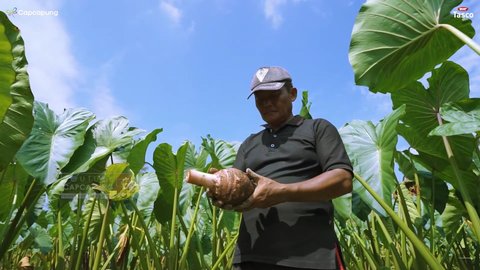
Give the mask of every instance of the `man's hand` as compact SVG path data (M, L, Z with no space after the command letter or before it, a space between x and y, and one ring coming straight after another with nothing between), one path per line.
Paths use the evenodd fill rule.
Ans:
M270 207L277 204L285 201L285 197L286 185L277 182L269 178L260 175L248 168L246 171L247 174L250 178L256 185L256 187L253 194L242 203L240 205L233 207L233 210L238 211L246 211L255 208L265 208Z

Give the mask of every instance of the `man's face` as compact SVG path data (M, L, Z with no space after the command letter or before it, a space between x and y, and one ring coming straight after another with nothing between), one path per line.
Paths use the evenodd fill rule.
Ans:
M277 128L288 120L292 115L292 103L296 97L296 89L294 88L289 91L284 87L280 90L264 90L258 91L254 93L256 106L259 111L261 115L263 120L269 124L273 128Z

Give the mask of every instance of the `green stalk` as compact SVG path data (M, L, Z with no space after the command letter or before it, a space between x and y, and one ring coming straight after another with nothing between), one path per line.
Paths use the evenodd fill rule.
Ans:
M390 234L386 228L385 224L384 224L382 219L377 215L379 214L374 214L374 218L375 217L380 228L386 238L389 248L392 251L393 255L393 260L395 265L394 269L398 269L405 270L407 269L405 265L402 261L398 252L395 246L395 244Z
M473 243L474 246L476 251L475 256L475 258L474 265L479 266L480 266L480 246L478 242L477 243Z
M81 193L77 195L77 199L76 224L73 235L73 244L72 244L69 258L72 262L76 262L76 255L78 254L78 250L76 250L77 246L79 230L79 224L81 224L81 206L83 205L83 201L81 199L82 194ZM73 267L73 263L72 263L70 268L72 269Z
M436 270L437 269L444 269L442 265L439 263L420 239L418 239L414 232L408 228L408 227L400 218L383 200L368 184L362 177L355 173L354 172L355 177L382 207L405 234L413 244L414 246L419 252L432 269Z
M198 196L195 207L194 212L192 219L187 236L184 248L180 259L179 266L180 269L184 269L184 264L186 260L191 240L194 230L198 212L200 204L200 200L202 196L204 187L201 187Z
M370 242L371 247L372 257L376 259L377 262L379 257L380 252L379 241L374 237L377 235L376 232L374 225L374 219L370 219L370 220L366 222L368 235L369 236L367 240Z
M402 260L406 266L407 264L408 266L408 257L407 250L406 237L405 233L401 232L399 233L400 237L400 247ZM400 215L403 215L404 211L401 209L403 208L402 204L399 204L399 206L400 212L399 210ZM408 224L407 225L408 227Z
M461 233L463 230L465 226L465 223L462 223L458 228L454 236L451 237L450 243L453 243L453 244L448 244L446 245L447 247L444 253L445 254L450 254L451 250L454 248L454 243L456 243L457 243L461 240L458 239L461 238ZM442 264L446 263L447 256L444 256L444 257L441 262ZM449 269L451 268L450 266Z
M176 226L177 204L178 206L178 188L179 187L175 186L174 195L174 199L172 212L170 233L169 250L170 254L169 255L169 265L168 269L171 270L176 270L178 265L177 266L176 260L178 249L179 248L175 246Z
M10 224L7 231L3 236L3 240L0 246L0 262L3 257L10 247L11 244L15 238L16 238L24 223L27 215L32 211L36 203L45 190L43 185L37 194L33 194L33 189L37 180L34 178L14 218ZM24 215L23 213L25 209L27 209Z
M99 239L97 244L97 248L93 267L92 269L95 270L99 269L104 240L105 240L105 233L107 225L107 221L108 213L110 205L110 201L111 200L107 199L107 204L105 212L103 217L100 234Z
M417 212L418 212L420 216L422 216L421 199L421 191L419 178L417 173L415 170L414 174L416 190L416 200ZM417 227L419 235L423 238L423 227L421 226Z
M135 235L136 227L133 226L137 223L138 216L134 212L130 220L128 217L128 213L126 209L122 203L122 210L124 211L124 215L126 215L127 222L130 229L131 239L131 243L133 250L133 257L131 261L128 269L137 269L136 262L138 261L140 265L139 269L151 269L148 267L148 263L150 260L150 252L147 252L146 259L143 259L143 252L141 252L141 247L143 239L143 231L141 232L140 239ZM158 268L161 269L163 268Z
M64 252L63 241L62 232L63 234L62 228L62 224L61 211L60 209L57 213L57 219L58 239L58 245L57 260L56 269L65 269L65 257Z
M447 153L448 160L454 172L455 177L458 183L462 197L463 197L466 209L472 223L472 227L475 235L478 241L480 241L480 219L477 212L475 208L471 197L467 188L463 182L461 178L461 174L456 161L451 147L447 137L446 136L442 136L443 141L445 149ZM440 125L444 124L443 123L442 119L439 113L437 113L437 119ZM480 50L479 53L480 56Z
M102 268L100 269L102 270L106 270L108 266L108 265L114 256L116 251L119 249L121 242L119 241L113 250L110 255L105 262Z
M156 249L155 248L155 244L149 232L149 229L145 222L145 221L141 213L131 198L129 200L134 209L135 212L138 217L138 221L140 221L140 223L143 229L145 235L148 242L149 249L152 255L153 261L156 269L162 269L158 254ZM125 207L123 204L122 202L123 207Z
M201 245L201 241L197 234L193 234L193 238L194 236L196 240L196 247L198 251L196 255L198 262L198 264L206 267L206 263L204 257L203 259L204 253L203 249ZM183 219L179 219L179 223L181 227L182 232L186 235L188 235L189 228L187 226L184 220Z
M435 194L435 179L433 176L433 171L432 173L432 198L431 203L432 203L430 211L431 226L430 227L431 230L430 234L431 238L430 245L431 246L430 249L432 253L435 253L435 246L436 248L435 241L435 228L436 224L435 219L435 201L434 199L436 195Z
M474 51L479 55L480 55L480 46L469 37L465 34L456 28L448 24L439 24L438 26L446 29L456 36L458 38L467 45Z
M82 236L79 249L78 252L77 258L76 259L75 270L79 270L82 257L86 240L88 233L88 229L90 225L91 220L94 209L97 199L97 198L95 195L93 200L91 208L89 212L88 218L85 225L83 229Z
M214 206L212 206L212 248L212 262L215 261L217 261L217 208Z
M400 200L400 203L403 215L408 227L411 231L414 231L414 226L411 219L410 214L408 211L408 205L407 207L405 196L402 189L401 185L397 181L397 188ZM413 262L415 264L415 268L418 269L425 269L426 267L424 262L421 257L422 256L418 256L417 252L414 248L412 252L415 254L415 258ZM423 238L422 234L420 229L417 238L419 239L423 239ZM421 216L421 214L419 211L419 215ZM417 177L415 172L415 176ZM405 185L405 189L407 189L406 187Z
M229 251L230 253L233 246L236 242L238 238L238 233L227 245L226 247L217 259L211 269L212 270L214 270L218 268L221 263L223 259L227 254Z
M356 240L358 244L363 252L362 252L364 255L370 266L374 269L380 269L380 267L377 262L378 261L374 260L374 255L373 255L371 250L367 248L365 244L362 241L365 239L361 239L363 238L359 236L357 232L353 232L353 236Z

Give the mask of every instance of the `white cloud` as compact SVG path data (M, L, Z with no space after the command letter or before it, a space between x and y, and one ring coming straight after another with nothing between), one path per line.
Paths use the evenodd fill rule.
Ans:
M74 88L80 74L77 62L71 50L71 45L70 37L62 21L62 11L58 9L57 1L52 1L40 3L32 0L26 0L15 4L18 10L41 10L45 11L54 10L58 10L58 16L22 16L18 14L8 17L12 22L20 28L22 36L25 42L25 46L26 56L29 63L28 70L32 92L34 93L36 100L48 103L53 110L59 112L66 108L74 107ZM4 1L0 6L1 10L8 10L13 8L13 6L8 6Z
M118 106L110 87L109 79L112 72L112 68L115 58L101 66L99 71L94 72L95 76L92 83L92 77L86 78L85 72L89 72L90 68L81 66L72 51L70 36L64 24L60 5L60 1L44 1L40 3L32 0L25 0L16 6L18 10L58 10L58 16L22 16L18 14L8 18L20 28L22 36L25 42L25 53L29 63L28 67L31 89L37 101L48 103L50 108L59 113L66 108L88 105L89 109L95 113L99 119L115 115L122 114L123 110ZM14 8L1 3L0 10L8 10ZM90 100L80 100L80 95L93 98ZM82 88L90 89L82 92Z
M173 23L178 24L180 23L182 16L182 11L172 3L171 2L161 1L160 4L160 8L169 18Z
M282 6L286 4L288 0L265 0L264 3L264 13L266 18L271 22L272 26L276 29L281 25L283 21L283 17L280 10Z

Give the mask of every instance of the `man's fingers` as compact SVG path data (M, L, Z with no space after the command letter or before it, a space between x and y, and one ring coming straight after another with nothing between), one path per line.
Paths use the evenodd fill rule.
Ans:
M248 197L245 201L238 205L232 209L238 212L249 210L253 202L253 196Z
M247 168L246 172L250 179L254 181L256 183L258 182L261 177L260 175L259 175L249 168Z
M209 168L207 172L211 174L213 174L219 171L219 169L212 167L210 168Z
M220 208L224 209L225 210L233 210L233 206L229 204L225 204L221 201L217 201L219 200L215 201L212 201L212 204L217 207Z

